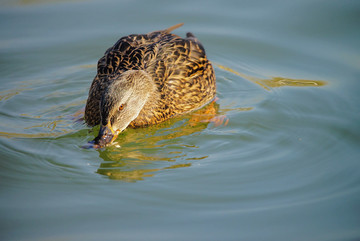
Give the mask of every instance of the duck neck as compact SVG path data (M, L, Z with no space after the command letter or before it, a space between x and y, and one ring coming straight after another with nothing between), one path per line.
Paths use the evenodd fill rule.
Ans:
M154 123L154 117L158 111L160 98L160 94L158 88L156 84L147 72L142 70L131 70L125 72L130 72L132 76L141 76L141 78L136 80L142 80L140 81L136 81L136 86L134 86L134 91L138 91L139 98L144 98L145 102L141 110L138 115L130 124L131 127L137 127L149 125Z

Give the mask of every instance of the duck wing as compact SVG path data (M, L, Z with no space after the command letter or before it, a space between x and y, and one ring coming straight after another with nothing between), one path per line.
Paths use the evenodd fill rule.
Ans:
M178 36L168 34L158 41L159 47L155 53L156 57L145 66L147 71L158 86L159 92L161 95L159 106L152 123L162 122L163 120L177 115L186 113L199 108L211 101L215 97L216 87L215 76L213 68L206 56L203 46L193 34L188 33L186 38L182 38ZM142 112L140 113L139 118L140 120ZM148 111L144 109L144 114Z

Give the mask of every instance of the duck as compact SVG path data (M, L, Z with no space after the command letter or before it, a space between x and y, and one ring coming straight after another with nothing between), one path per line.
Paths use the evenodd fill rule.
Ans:
M97 136L92 142L95 147L104 147L110 144L127 128L138 128L156 124L171 118L197 110L209 103L215 98L216 88L216 80L213 67L206 55L204 47L192 33L188 32L185 39L170 32L184 25L180 23L166 29L145 34L133 34L120 38L112 47L108 48L97 64L97 72L90 87L86 104L84 118L86 124L91 127L101 125Z

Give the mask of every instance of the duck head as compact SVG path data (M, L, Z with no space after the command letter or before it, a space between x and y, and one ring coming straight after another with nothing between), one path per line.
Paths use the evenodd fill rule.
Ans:
M100 130L98 135L94 140L94 147L99 148L103 147L113 142L122 131L127 128L131 121L135 120L146 103L149 97L156 87L151 78L145 71L139 70L128 70L119 76L113 79L103 93L100 103L100 113L101 117Z

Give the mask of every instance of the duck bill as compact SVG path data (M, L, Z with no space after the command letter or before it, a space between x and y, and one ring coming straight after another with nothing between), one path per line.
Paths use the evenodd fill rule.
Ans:
M100 148L112 143L117 137L118 135L112 128L110 124L105 125L107 126L100 125L100 130L98 135L94 140L94 147L98 147Z

